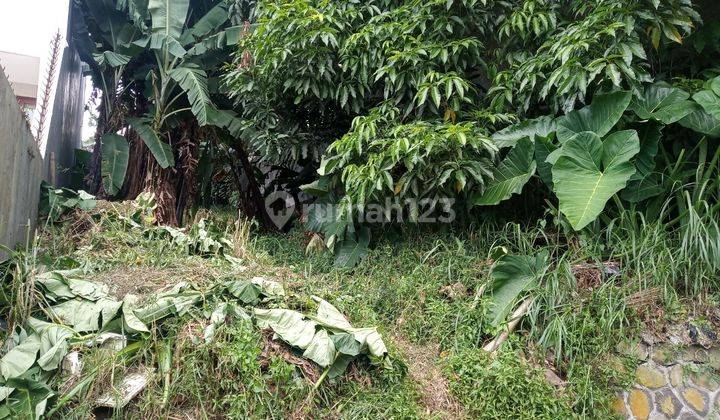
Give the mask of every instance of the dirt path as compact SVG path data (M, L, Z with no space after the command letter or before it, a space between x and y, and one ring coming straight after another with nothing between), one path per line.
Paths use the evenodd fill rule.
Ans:
M392 338L402 353L408 368L408 374L416 384L421 396L421 403L425 408L427 415L434 416L444 419L461 419L466 417L463 407L457 402L450 392L448 383L437 364L439 353L439 348L438 344L430 345L421 345L413 344L400 336L396 335Z

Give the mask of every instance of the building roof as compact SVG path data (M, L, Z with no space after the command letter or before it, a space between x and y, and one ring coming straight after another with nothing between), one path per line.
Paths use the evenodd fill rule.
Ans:
M38 93L38 88L40 69L40 58L32 56L0 51L0 66L4 68L4 72L11 84L14 92L16 96L36 100Z

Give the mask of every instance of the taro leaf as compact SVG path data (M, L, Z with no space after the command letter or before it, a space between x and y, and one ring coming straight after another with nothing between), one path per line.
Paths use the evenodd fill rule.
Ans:
M495 142L498 148L513 147L520 140L526 138L533 140L537 137L547 137L556 131L556 123L555 119L549 116L545 116L534 119L526 120L517 124L508 127L493 134L492 138Z
M0 360L0 373L4 379L16 378L24 374L35 363L38 352L40 348L40 336L36 334L32 334L19 344L14 347L5 354ZM5 386L13 387L6 383Z
M361 353L362 349L362 343L358 342L352 334L344 332L342 333L333 334L329 337L333 340L337 352L343 354L351 356L357 356Z
M635 112L638 117L644 120L657 120L667 125L677 122L692 112L693 103L687 99L691 96L681 89L663 84L655 84L646 87L640 96L634 97L630 105L630 109Z
M637 133L633 130L615 132L603 141L594 133L586 132L578 134L563 145L561 154L552 169L555 192L559 200L560 211L567 217L574 230L580 230L596 219L612 196L624 188L636 171L634 166L630 161L639 151L639 141Z
M490 325L495 328L503 324L522 293L538 284L546 269L548 256L547 252L542 252L535 256L515 255L508 255L500 259L492 270L493 283L492 288L492 298L489 309Z
M662 135L661 131L662 127L656 124L644 124L638 131L640 142L640 151L635 160L636 172L632 177L626 188L621 192L621 197L630 202L640 202L664 192L662 188L659 184L658 174L654 173L655 165L655 158L657 154L659 142Z
M549 137L537 137L535 140L535 158L537 165L537 173L541 180L551 189L553 188L552 175L552 164L547 161L549 155L558 149L556 145L553 142L554 135L551 134Z
M105 134L102 138L102 165L101 163L103 185L104 189L110 196L114 196L119 192L123 185L125 178L129 160L129 146L125 138L116 134Z
M534 147L532 139L526 137L517 141L517 143L494 171L494 177L492 182L487 186L482 195L477 196L473 198L473 204L482 206L495 205L510 198L514 194L520 194L524 186L536 171L537 165L533 157Z
M68 353L68 344L67 339L73 335L73 332L66 327L60 325L52 324L43 329L40 338L40 344L38 364L43 370L48 371L54 370L58 368L63 358Z
M339 377L344 374L348 366L352 361L356 357L345 354L339 354L334 363L330 366L328 374L328 379L333 379Z
M692 113L679 121L679 124L687 128L709 137L720 138L720 119L716 118L704 111L701 107L696 105Z
M367 253L370 240L370 236L369 229L363 227L358 234L358 239L354 239L353 235L349 235L341 242L339 244L334 264L335 268L353 268L364 258Z
M630 103L631 97L630 92L619 91L607 94L600 94L596 95L591 104L579 110L575 110L558 119L557 124L558 125L557 132L558 139L561 143L565 143L579 133L586 132L590 132L595 133L598 137L603 137L610 132L620 119Z
M38 419L43 416L48 398L52 396L53 392L45 383L27 378L15 378L7 381L6 386L16 389L0 408L0 418L33 419Z
M239 280L230 282L227 286L228 292L245 304L251 304L257 302L260 296L260 288L250 282L246 281Z
M156 132L142 120L138 118L127 118L128 123L130 124L150 150L153 155L160 166L164 169L175 165L174 155L170 145L160 140Z
M720 120L720 77L711 80L706 83L706 89L696 93L693 98L705 111L716 119Z
M303 356L313 361L322 367L330 366L334 361L337 354L334 343L325 330L319 330L314 336L311 342L303 354Z
M254 313L257 325L260 329L270 328L287 343L291 345L302 349L306 349L312 341L315 334L316 322L305 320L302 314L293 310L283 309L270 309L268 310L255 308Z

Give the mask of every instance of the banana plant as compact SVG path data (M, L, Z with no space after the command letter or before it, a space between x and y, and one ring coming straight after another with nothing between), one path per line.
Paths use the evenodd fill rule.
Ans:
M217 4L191 26L188 24L190 7L190 0L148 0L147 9L151 22L148 27L145 21L135 21L145 33L134 44L149 51L153 58L154 64L147 75L151 89L152 112L140 118L129 119L130 124L149 148L158 164L164 169L175 165L174 155L168 144L163 141L163 130L170 117L190 112L200 127L216 122L208 120L214 108L208 87L208 74L202 66L205 53L213 51L213 47L222 48L228 44L228 35L232 30L211 33L225 25L228 20L227 7L221 3ZM235 28L234 34L239 34L239 28ZM209 33L212 38L208 44L207 40Z
M168 217L164 218L168 223L178 223L187 195L191 194L194 175L199 132L215 137L213 126L218 130L235 132L239 123L232 112L218 109L215 105L228 102L218 90L221 64L226 61L243 30L241 26L232 26L226 0L72 0L76 16L73 37L82 59L90 66L95 86L101 92L100 119L93 158L91 191L98 193L102 184L106 196L133 196L143 190L165 190L169 201L160 204L157 211L167 211ZM178 168L182 170L182 176L176 176ZM103 151L113 155L103 157Z

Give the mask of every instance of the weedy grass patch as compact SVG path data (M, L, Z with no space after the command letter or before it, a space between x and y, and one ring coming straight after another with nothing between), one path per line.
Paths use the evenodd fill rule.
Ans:
M245 225L237 225L227 211L205 211L185 230L154 226L145 217L147 204L117 205L102 203L93 211L74 210L45 228L35 249L6 264L3 314L13 326L21 326L64 300L58 280L87 297L100 292L119 302L136 294L133 312L148 332L126 330L133 320L117 331L130 339L120 351L85 344L97 334L90 330L69 340L67 351L81 351L83 373L73 376L62 370L29 369L33 381L47 384L49 391L38 392L34 401L45 401L47 413L60 416L90 415L98 410L95 399L113 389L126 374L150 367L147 387L125 407L104 412L122 418L165 416L279 418L291 417L408 418L606 417L612 415L610 403L616 392L629 384L633 361L615 355L615 346L626 338L708 307L717 299L706 285L713 285L712 267L681 258L682 237L627 213L599 235L604 241L584 236L564 237L543 225L500 224L487 221L457 229L417 228L386 230L362 263L352 270L336 268L330 252L306 252L311 238L298 228L286 234L262 234ZM375 325L390 355L384 360L362 357L345 366L338 376L325 367L341 353L356 354L346 343L369 343L355 326ZM507 328L511 313L521 301L530 303L517 326L495 353L489 355L481 348ZM317 339L311 352L300 335L288 334L290 325L311 328ZM162 299L184 299L193 297L164 316ZM686 282L688 277L705 286L700 294ZM231 237L242 242L242 255L238 255ZM282 298L271 298L275 286L283 288ZM53 321L73 326L74 319L61 317ZM242 304L261 302L260 310Z

